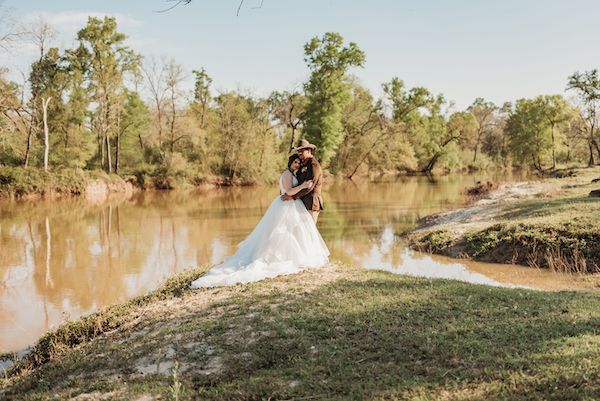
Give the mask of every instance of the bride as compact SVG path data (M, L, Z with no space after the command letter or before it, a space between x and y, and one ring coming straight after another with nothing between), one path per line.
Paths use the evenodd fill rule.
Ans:
M275 276L295 273L307 268L321 267L328 262L329 251L316 227L314 221L301 200L284 201L278 196L272 203L261 220L247 238L239 244L237 252L220 265L214 267L204 275L191 283L192 288L224 286L257 281ZM292 196L303 189L311 187L313 181L307 181L299 185L295 174L301 165L299 156L295 154L289 157L287 170L283 172L280 178L280 195L286 194Z

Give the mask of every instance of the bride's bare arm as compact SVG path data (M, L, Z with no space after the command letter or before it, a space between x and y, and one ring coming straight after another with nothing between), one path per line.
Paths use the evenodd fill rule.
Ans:
M307 181L295 187L292 186L292 174L288 172L286 172L283 177L282 180L283 187L286 192L284 193L290 196L293 196L302 190L309 187L312 183L312 181Z

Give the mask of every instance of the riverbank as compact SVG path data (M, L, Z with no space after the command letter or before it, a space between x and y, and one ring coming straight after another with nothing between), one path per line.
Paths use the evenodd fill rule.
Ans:
M0 199L30 199L72 197L83 196L95 201L105 198L107 194L115 193L128 195L139 190L148 191L159 190L194 190L207 191L217 188L240 187L247 187L276 184L277 180L273 181L269 179L263 182L255 180L231 179L230 177L215 175L203 175L167 174L160 170L156 171L138 171L133 174L118 175L114 174L108 174L101 170L88 170L68 168L46 172L39 168L31 168L0 166ZM437 180L424 173L406 172L402 174L389 174L366 177L358 176L350 180L324 172L324 186L328 187L337 183L356 185L358 183L384 183L393 182L404 177L427 177L433 184ZM447 172L437 178L448 176Z
M58 198L64 197L83 196L92 201L103 201L112 193L130 195L135 189L133 182L127 181L118 175L105 173L101 171L91 171L79 169L68 169L46 172L42 169L0 166L0 198L19 199Z
M227 177L220 176L186 177L174 175L169 175L159 172L151 174L140 172L130 175L108 174L101 170L63 169L46 172L39 168L31 168L0 166L0 199L29 199L75 197L82 196L94 201L105 199L111 193L128 195L138 190L167 190L180 189L189 190L193 189L206 190L222 187L240 187L258 185L256 181L233 180Z
M512 399L580 400L600 398L600 296L594 293L546 292L481 286L446 280L420 279L332 264L325 268L237 287L190 291L187 284L203 270L190 271L173 279L154 293L65 325L45 336L1 383L0 398L8 400L67 399L80 400L153 400L158 399L201 400L298 399L337 400L358 399L385 400L404 399L435 400Z
M423 218L416 230L407 235L409 242L414 249L454 257L471 258L482 261L502 263L513 263L565 272L600 273L600 198L589 196L590 192L599 188L600 168L575 170L574 175L561 178L550 178L538 181L505 184L464 208Z

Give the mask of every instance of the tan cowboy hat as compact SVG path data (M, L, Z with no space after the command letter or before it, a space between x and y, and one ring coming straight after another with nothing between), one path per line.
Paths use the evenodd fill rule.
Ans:
M298 146L292 149L295 151L301 150L304 149L312 149L313 151L317 149L317 147L305 139L301 139L298 143Z

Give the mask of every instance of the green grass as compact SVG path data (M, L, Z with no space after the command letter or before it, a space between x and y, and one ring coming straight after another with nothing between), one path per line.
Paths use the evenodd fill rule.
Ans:
M180 400L552 400L592 400L600 398L600 298L599 294L566 292L556 293L486 287L451 281L410 278L379 272L336 266L335 271L314 271L238 287L190 292L184 288L191 276L174 285L180 292L150 299L117 318L122 323L112 330L67 350L30 372L23 371L5 382L0 398L10 400L66 399L87 393L86 399L134 400L145 395L152 399L173 399L173 389L178 387ZM177 376L172 376L175 360L180 366Z
M27 196L37 196L42 197L50 194L67 195L81 195L85 190L89 182L94 179L100 179L110 184L122 182L122 179L116 175L110 175L100 171L85 171L81 169L64 169L46 172L42 169L38 168L29 168L0 166L0 198L4 197L19 198Z
M495 217L493 224L484 228L468 232L463 236L452 235L449 229L435 230L409 236L411 245L415 248L434 253L461 253L475 259L503 263L515 263L561 271L596 273L600 271L600 199L581 196L564 196L555 198L527 200L512 204Z

